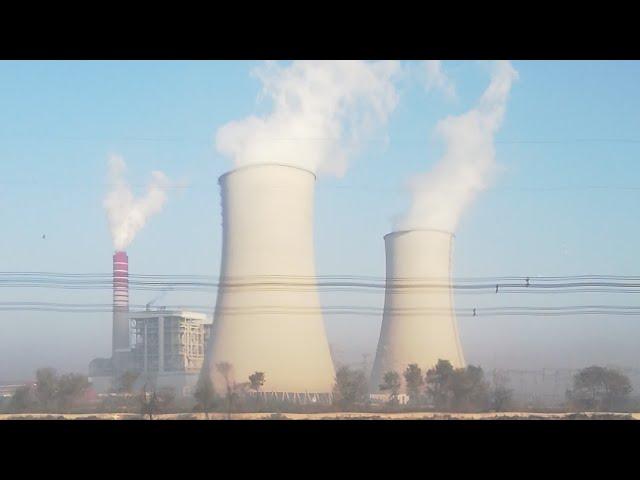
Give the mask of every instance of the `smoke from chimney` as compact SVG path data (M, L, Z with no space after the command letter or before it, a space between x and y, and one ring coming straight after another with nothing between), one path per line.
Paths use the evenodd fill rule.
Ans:
M134 196L124 177L126 165L122 158L114 155L109 160L109 177L111 188L104 200L103 205L106 210L114 247L118 251L124 251L130 244L138 233L144 226L150 217L162 210L167 198L166 191L169 186L169 180L162 171L153 171L151 180L148 185L146 194L138 199Z
M501 124L505 113L507 100L512 84L519 76L509 61L497 61L492 64L492 77L489 85L481 97L476 107L458 116L448 116L438 123L436 131L445 143L445 153L433 170L412 179L410 183L412 194L412 203L407 213L396 222L396 230L408 230L428 228L454 232L462 214L478 193L485 189L495 168L495 159L494 136Z
M219 129L216 135L216 147L224 155L231 157L237 167L272 162L304 168L315 173L321 172L341 176L346 171L348 157L375 128L386 123L388 117L397 104L398 96L392 79L400 71L400 63L392 61L296 61L284 67L272 62L254 70L253 74L263 83L262 96L272 101L273 107L270 113L264 116L252 115L242 120L230 122Z

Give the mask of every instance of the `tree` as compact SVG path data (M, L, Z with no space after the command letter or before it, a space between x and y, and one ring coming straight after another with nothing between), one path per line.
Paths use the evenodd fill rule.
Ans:
M481 367L470 365L466 368L456 369L451 377L452 403L454 408L458 410L482 410L487 408L489 398L488 391L488 385L484 378L484 373Z
M353 370L346 366L341 366L336 373L336 381L334 387L334 402L338 405L350 407L358 403L365 403L368 391L367 386L367 380L364 371L360 370Z
M52 368L41 368L36 371L36 397L41 407L46 410L52 406L57 395L58 381L57 372Z
M507 410L511 407L513 399L513 390L508 388L508 379L503 375L499 375L494 373L492 389L490 395L490 401L492 410L498 412Z
M60 376L57 382L57 391L56 398L59 408L64 409L69 408L90 386L87 376L81 374L70 373Z
M264 372L256 371L248 377L249 379L249 389L256 391L256 399L259 400L259 393L266 380Z
M209 419L209 412L216 407L216 397L212 380L208 372L203 372L199 380L194 393L194 398L198 401L198 406L205 414L206 419Z
M32 406L34 402L33 395L33 388L29 385L24 385L17 388L11 398L8 407L9 411L14 412L23 412L29 410Z
M145 382L140 396L141 410L142 415L148 415L149 420L153 420L153 414L156 413L158 406L158 398L155 390L152 392L147 392L147 385Z
M215 365L217 370L223 378L225 383L225 397L227 401L227 418L231 420L231 414L233 407L235 401L237 396L236 385L232 378L232 374L233 366L228 362L221 362Z
M134 385L139 376L138 372L129 371L125 371L117 380L116 389L118 393L132 393L133 391Z
M632 389L629 377L614 369L597 366L591 366L581 370L573 377L573 389L567 392L567 397L569 401L578 407L591 410L609 410L623 405Z
M471 365L466 368L454 369L450 362L446 360L439 360L435 367L429 370L426 375L427 394L431 399L435 407L439 409L454 409L459 410L471 409L475 410L487 408L488 400L488 385L484 378L483 368Z
M452 364L447 360L440 359L435 366L427 371L425 380L426 388L426 393L437 409L449 408L452 394L450 386L454 372Z
M397 372L393 371L389 371L384 374L383 379L383 383L379 385L381 391L390 391L390 397L389 402L392 404L398 404L398 396L401 386L401 380L400 376Z
M405 383L411 404L420 404L420 395L424 382L422 374L422 371L417 364L409 364L404 372Z

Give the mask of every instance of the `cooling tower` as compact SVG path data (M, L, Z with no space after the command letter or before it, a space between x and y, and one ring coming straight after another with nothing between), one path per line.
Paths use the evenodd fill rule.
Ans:
M126 252L118 251L113 256L113 333L112 342L113 358L116 362L119 352L128 351L130 347L129 332L129 321L128 314L129 310L128 273L128 257Z
M247 382L249 375L256 371L265 372L264 392L331 393L334 381L334 370L326 337L315 280L313 233L313 218L315 174L297 167L269 164L261 164L238 168L220 177L219 182L221 188L223 240L220 280L215 314L204 371L211 376L216 392L224 391L224 381L216 366L223 362L231 363L233 380L238 383Z
M413 230L393 232L385 236L386 264L385 304L381 331L371 378L370 392L378 392L384 375L387 371L395 371L402 375L408 364L415 363L425 371L435 365L439 359L449 360L454 367L464 367L464 361L457 330L451 287L451 252L453 235L447 232L434 230Z

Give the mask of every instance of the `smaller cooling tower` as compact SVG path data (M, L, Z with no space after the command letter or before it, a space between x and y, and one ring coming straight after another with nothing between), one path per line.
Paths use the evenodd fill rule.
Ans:
M449 360L454 367L464 367L464 361L457 330L451 287L451 252L453 235L447 232L434 230L395 231L385 236L386 258L386 274L385 303L381 331L371 378L370 392L378 392L385 372L394 371L402 375L408 364L416 363L424 372L435 365L439 359Z
M231 363L233 380L238 383L247 382L249 375L257 371L265 372L266 381L262 389L264 393L330 394L334 383L334 370L324 327L316 283L313 237L313 220L315 175L307 170L291 166L272 164L259 164L239 168L220 177L223 239L220 280L214 320L203 373L211 377L216 391L224 392L225 380L219 371L220 364Z
M129 320L128 316L129 310L128 269L128 257L125 251L117 251L113 256L113 327L112 350L114 361L116 360L119 352L129 351L130 347Z

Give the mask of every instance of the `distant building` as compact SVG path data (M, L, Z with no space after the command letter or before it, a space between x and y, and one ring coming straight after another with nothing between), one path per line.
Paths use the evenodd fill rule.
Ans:
M161 310L130 315L135 341L132 351L132 359L134 370L141 373L142 377L159 388L174 388L177 394L190 395L197 381L204 360L205 350L210 333L212 320L204 314L184 311L165 311Z
M205 350L210 333L212 320L205 314L186 311L173 311L162 309L148 311L129 314L133 340L125 366L121 367L121 371L127 371L140 374L135 383L136 390L146 384L148 389L171 389L179 396L190 396L193 392L204 360ZM90 363L90 380L98 392L103 393L113 390L118 380L109 359L96 359Z

